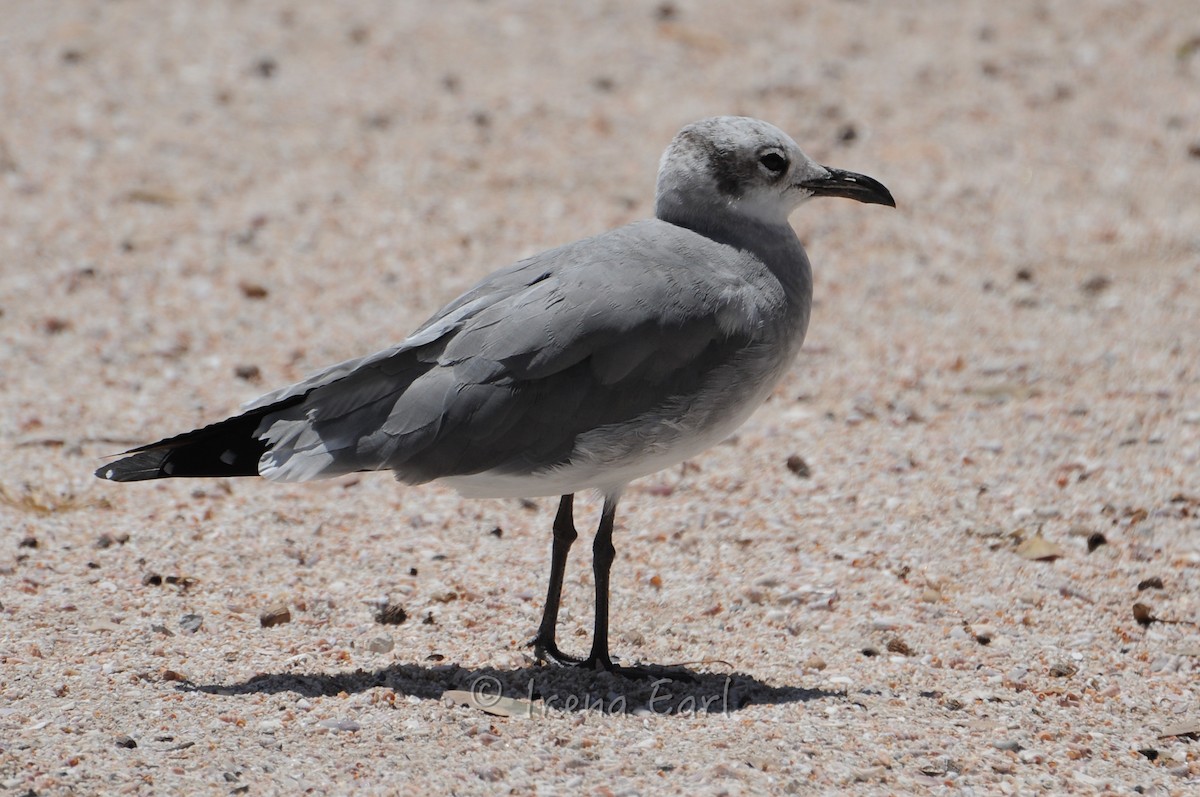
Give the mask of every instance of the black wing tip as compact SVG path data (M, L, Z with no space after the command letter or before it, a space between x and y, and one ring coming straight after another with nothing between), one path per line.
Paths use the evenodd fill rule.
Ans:
M164 466L169 451L135 451L132 455L100 467L93 473L99 478L111 481L124 482L147 480L166 477L171 475Z

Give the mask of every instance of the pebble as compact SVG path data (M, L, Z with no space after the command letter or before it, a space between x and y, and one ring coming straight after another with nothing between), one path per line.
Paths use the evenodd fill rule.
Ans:
M806 479L811 477L811 468L799 454L793 454L787 458L786 465L788 470L800 478Z
M203 623L203 619L201 615L195 614L184 614L181 618L179 623L180 627L184 632L191 633L196 633L201 627Z
M283 728L283 724L281 720L277 719L268 719L260 722L258 726L259 732L267 734L274 734Z
M1057 678L1068 678L1073 676L1077 672L1079 672L1079 668L1067 661L1058 661L1050 666L1050 676Z
M887 771L885 767L881 766L873 766L875 767L864 768L855 770L853 776L854 782L862 782L872 780L878 780L884 778Z
M400 604L388 603L381 608L375 617L376 622L381 624L396 625L404 623L407 619L407 612Z
M391 636L386 634L373 637L367 641L366 646L368 651L376 653L390 653L394 648L394 641Z
M278 603L268 608L261 613L259 617L261 627L267 628L290 622L292 618L290 612L289 608L286 603Z
M975 641L974 636L970 634L967 630L960 626L954 626L949 632L950 638L959 641Z
M998 750L1016 752L1020 752L1023 748L1017 740L1007 739L1005 740L997 740L992 742L991 746Z
M319 721L317 724L320 729L328 730L336 732L355 732L361 729L361 725L355 721L348 719L329 718Z
M895 629L901 624L898 618L890 616L878 616L872 620L872 627L876 630L886 631Z

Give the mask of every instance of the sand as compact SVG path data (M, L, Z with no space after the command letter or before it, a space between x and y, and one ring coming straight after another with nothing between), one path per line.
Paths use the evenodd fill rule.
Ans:
M0 787L14 794L364 794L1193 793L1200 772L1200 271L1200 22L1193 2L929 2L532 4L528 3L61 2L0 4ZM684 664L694 682L641 682L535 666L526 647L541 613L554 501L467 501L438 486L404 490L382 473L301 486L246 480L107 484L90 475L107 454L224 417L244 401L329 363L388 346L484 274L522 256L651 214L656 159L681 124L721 112L759 116L787 129L818 161L876 176L896 194L897 211L839 200L810 203L792 217L814 263L816 301L806 348L769 402L730 440L685 465L633 484L617 518L613 650L626 660ZM592 603L587 533L570 560L561 632L567 650L587 649ZM404 611L399 625L375 619L387 603Z

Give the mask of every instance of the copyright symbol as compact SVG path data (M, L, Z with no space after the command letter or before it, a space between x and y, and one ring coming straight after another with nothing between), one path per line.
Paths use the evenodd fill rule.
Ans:
M481 708L488 708L496 706L502 698L502 688L498 679L492 676L478 676L471 682L470 693L474 702Z

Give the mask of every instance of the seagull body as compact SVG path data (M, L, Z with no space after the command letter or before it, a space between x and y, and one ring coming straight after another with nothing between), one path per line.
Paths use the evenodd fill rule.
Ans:
M262 476L275 481L306 481L359 471L391 470L399 481L413 485L439 480L472 497L561 496L554 532L550 586L543 620L533 644L540 660L637 673L613 664L607 647L608 583L614 510L627 483L693 457L730 434L764 401L799 351L808 324L813 283L808 258L786 218L795 207L816 194L895 206L885 187L868 177L817 165L780 129L745 117L715 117L684 127L665 152L659 169L656 216L528 258L492 274L436 314L398 345L327 369L251 402L232 418L127 452L127 456L99 469L96 475L119 482L174 477ZM573 539L572 494L585 489L599 490L605 501L595 543L596 623L591 654L581 661L558 651L554 634L565 559Z

